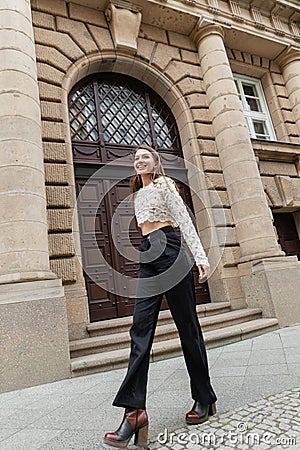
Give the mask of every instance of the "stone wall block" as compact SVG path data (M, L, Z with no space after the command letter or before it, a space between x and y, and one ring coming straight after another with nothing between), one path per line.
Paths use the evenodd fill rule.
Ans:
M65 76L65 74L59 70L47 64L38 62L37 65L38 73L38 77L39 81L42 81L47 82L61 86Z
M53 184L62 185L68 185L69 177L70 179L69 172L69 167L67 164L63 164L45 163L45 178L46 184L50 184L55 185Z
M149 40L166 44L168 44L168 40L166 31L162 28L158 28L148 24L142 23L140 27L139 34L140 37Z
M63 72L67 72L67 71L72 63L71 62L71 61L60 52L56 49L52 47L47 47L43 45L36 44L35 49L36 47L36 53L37 61L40 62L45 63L58 69Z
M153 57L151 61L151 64L155 67L163 71L164 71L168 64L173 60L180 60L180 56L179 49L175 47L171 47L167 45L160 43L158 43L153 55Z
M54 162L59 163L57 162L63 163L67 161L66 154L66 146L64 143L48 142L44 142L43 144L44 156L44 161L47 162Z
M180 49L181 57L182 61L186 63L189 63L195 65L199 64L199 57L197 52L187 51L189 50Z
M236 236L235 227L226 227L225 231L223 227L218 227L216 231L217 231L218 239L219 244L223 246L227 245L228 246L234 246L238 244Z
M288 123L286 123L287 133L288 131L289 136L294 136L299 137L299 132L298 128L296 124Z
M213 137L213 133L211 124L199 123L195 123L195 126L197 137L204 138L204 139L211 138Z
M285 84L284 80L282 75L278 73L271 72L271 77L274 84L275 85L279 85L284 86Z
M40 100L61 101L62 97L62 91L60 87L52 84L41 81L38 82Z
M70 59L70 60L74 62L81 58L84 54L77 44L76 44L68 34L39 28L34 29L35 38L35 42L42 45L56 48L60 52Z
M214 172L220 172L222 171L220 163L219 158L214 156L204 156L203 155L202 160L203 167L205 171Z
M222 227L226 225L226 226L231 227L235 226L234 220L233 219L232 212L230 208L222 208L220 211L220 208L212 208L211 211L212 219L214 226L219 227L217 226Z
M210 115L209 110L208 108L193 108L191 110L194 121L197 122L207 123L211 124L211 119Z
M261 177L265 192L269 201L269 205L273 207L280 207L284 206L284 205L274 178L272 177L267 177L263 176Z
M204 92L204 88L202 80L196 79L189 77L188 77L181 80L176 84L179 88L181 91L183 95L188 95L193 93Z
M100 50L102 51L111 50L115 51L113 43L109 30L92 25L88 25L88 28L91 34L99 49Z
M273 176L278 175L297 176L297 172L296 167L294 163L281 162L269 161L264 161L260 160L259 163L259 167L261 175L269 175Z
M227 247L225 248L224 248L221 260L222 262L223 267L231 267L237 265L238 262L240 257L240 252L239 247Z
M83 22L99 26L107 29L107 23L103 11L97 9L89 8L89 7L73 3L69 3L69 15L70 19L72 19Z
M53 15L48 14L41 12L36 11L32 11L32 15L33 25L39 27L49 29L51 30L55 30L55 20Z
M197 51L195 44L188 36L178 33L172 31L168 31L169 41L170 45L183 49Z
M218 154L218 150L216 144L214 140L206 140L204 139L199 141L199 145L201 152L201 154L206 155L212 155L217 156Z
M229 208L230 206L230 202L228 196L227 191L219 190L210 190L209 193L210 203L212 208L219 208L221 204L224 208Z
M67 33L72 39L81 49L85 54L95 53L98 49L93 39L84 23L67 19L58 16L57 21L57 30L64 33Z
M70 208L71 206L71 187L69 186L46 186L46 190L47 206L51 208Z
M72 232L73 210L71 209L48 209L47 211L47 215L49 231L53 233L54 232L65 232L67 231Z
M73 256L74 254L74 246L73 237L71 233L61 233L59 234L49 234L49 251L50 257Z
M281 109L291 110L292 109L291 106L290 100L288 98L278 97L278 101Z
M170 79L176 83L182 79L188 77L202 79L202 72L200 66L198 65L189 64L173 60L174 61L171 61L167 68L165 73Z
M273 85L274 87L275 92L277 97L281 97L288 98L288 96L287 91L285 86L279 85Z
M65 139L65 135L64 124L60 122L52 122L44 120L42 122L42 133L43 139L51 141L64 141Z
M190 108L208 108L207 98L205 94L195 93L187 95L186 98L186 100Z
M144 60L148 61L149 62L152 56L153 51L155 44L153 41L145 40L147 39L138 38L137 51L137 56Z
M41 101L41 115L43 120L62 121L62 116L61 103L57 103L44 101Z
M206 172L206 175L212 184L216 189L225 189L225 183L223 175L220 173L216 173Z
M56 274L58 278L62 279L63 283L68 283L77 281L76 280L76 272L75 257L68 257L70 258L56 259L50 259L50 267L52 271Z
M48 13L55 15L59 15L64 17L68 17L66 2L61 0L51 0L51 2L48 1L50 0L31 0L32 5L32 9Z

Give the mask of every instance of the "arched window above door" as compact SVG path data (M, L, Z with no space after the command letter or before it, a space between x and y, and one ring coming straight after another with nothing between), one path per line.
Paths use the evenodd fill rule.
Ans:
M101 148L128 150L142 144L146 144L163 151L180 154L180 144L178 132L175 120L169 108L155 92L147 86L135 79L124 75L103 73L84 80L71 91L69 98L70 126L75 159L81 153L92 156L94 150L101 158ZM100 151L96 152L97 147Z

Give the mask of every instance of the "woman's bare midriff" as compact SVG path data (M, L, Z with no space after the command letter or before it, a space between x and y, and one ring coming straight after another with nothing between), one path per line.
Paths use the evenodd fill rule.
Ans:
M143 236L148 234L156 230L165 226L171 226L173 225L172 222L165 222L157 221L153 222L145 221L140 225L142 233Z

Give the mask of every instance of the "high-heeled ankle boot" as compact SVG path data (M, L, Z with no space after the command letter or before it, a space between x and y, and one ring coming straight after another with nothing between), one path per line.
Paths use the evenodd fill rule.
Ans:
M135 409L135 410L128 412L125 411L124 417L118 429L114 432L109 432L105 434L103 441L105 444L120 448L125 448L127 447L132 436L135 435L134 444L141 447L147 447L148 435L148 418L146 410L142 409Z
M186 423L189 425L196 424L200 424L208 420L208 417L214 415L216 412L216 404L214 403L206 405L202 405L200 402L196 401L195 402L191 410L186 415Z

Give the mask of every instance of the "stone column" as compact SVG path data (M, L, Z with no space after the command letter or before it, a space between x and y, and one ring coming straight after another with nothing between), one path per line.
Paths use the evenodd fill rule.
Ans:
M215 138L235 224L237 237L240 247L240 262L249 261L283 254L278 245L274 231L272 220L264 192L244 116L240 106L240 102L223 41L223 31L221 27L214 24L201 26L203 20L200 19L198 28L194 35L198 49L203 76Z
M34 41L29 0L0 0L0 22L2 26L0 33L0 117L1 121L0 134L0 289L0 340L1 344L0 361L0 392L24 387L68 377L70 372L66 311L64 294L61 282L49 269L48 237L47 231L45 186L41 134L41 123Z
M289 47L278 57L276 61L279 65L281 67L283 76L288 94L298 129L300 135L300 53L299 49Z
M1 212L0 223L0 284L15 281L51 278L56 278L49 270L49 261L46 210L45 185L41 136L41 123L34 41L29 0L1 0L0 9L1 22L3 26L0 32L0 97L1 101L0 118L1 122L0 133L0 208Z

